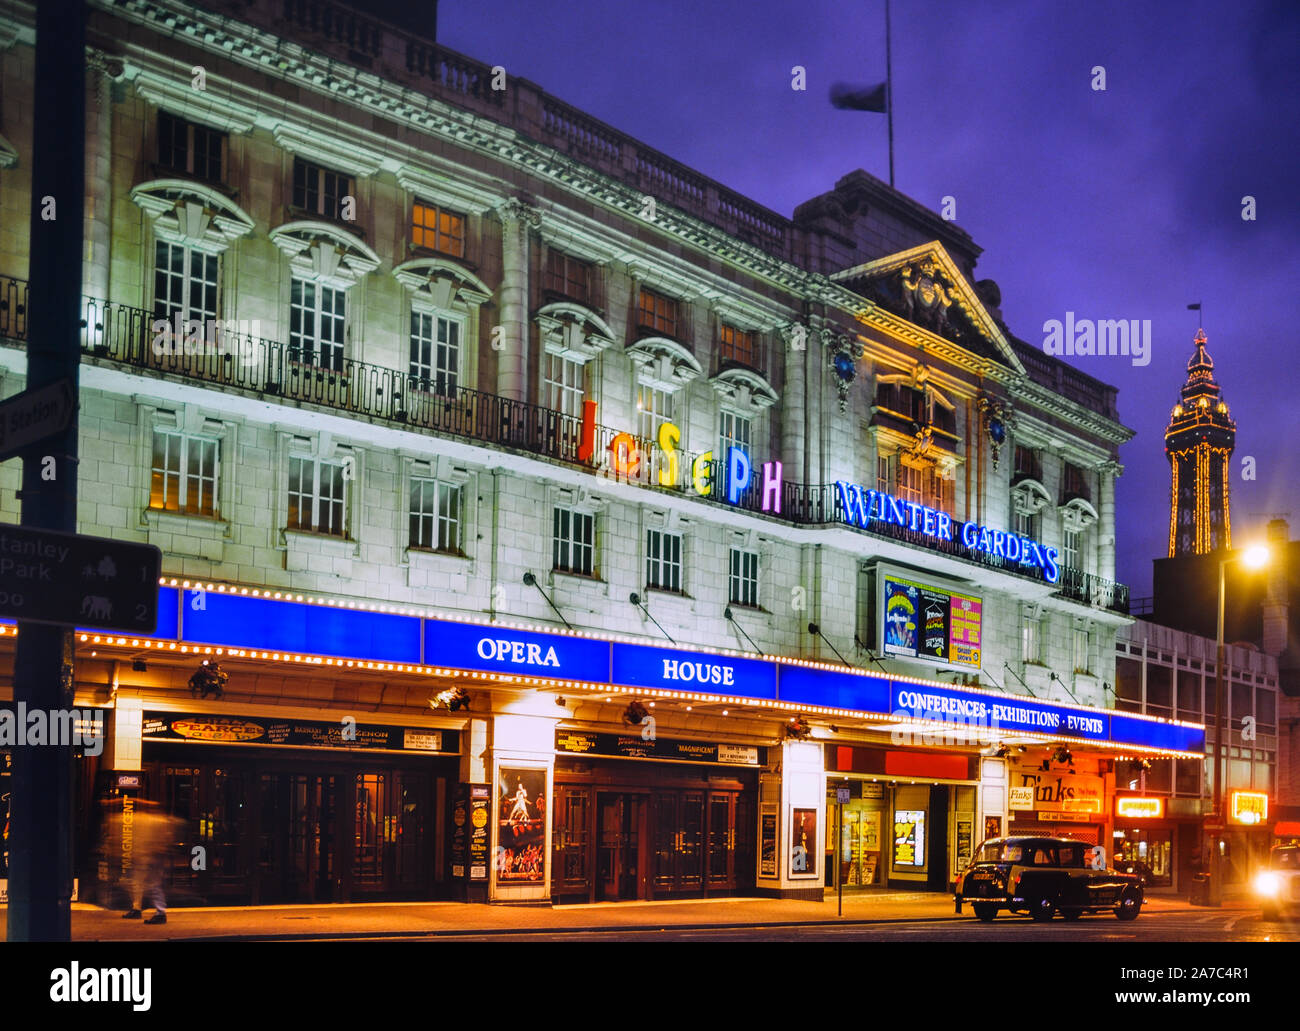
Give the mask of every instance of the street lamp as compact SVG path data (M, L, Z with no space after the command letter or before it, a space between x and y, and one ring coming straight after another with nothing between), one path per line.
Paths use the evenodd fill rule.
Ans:
M1267 565L1270 559L1269 548L1258 543L1237 554L1221 559L1218 568L1218 596L1216 646L1215 726L1212 817L1215 830L1210 836L1210 882L1207 902L1214 907L1222 904L1221 859L1220 835L1224 832L1225 822L1222 801L1222 767L1227 751L1220 752L1224 747L1224 678L1225 652L1224 629L1226 582L1226 565L1240 560L1248 569L1257 570Z

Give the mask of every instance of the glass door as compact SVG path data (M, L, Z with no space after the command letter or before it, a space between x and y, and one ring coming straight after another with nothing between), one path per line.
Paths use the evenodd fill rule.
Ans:
M708 887L712 889L732 888L735 882L734 859L734 793L710 793L708 803L708 856L707 867Z

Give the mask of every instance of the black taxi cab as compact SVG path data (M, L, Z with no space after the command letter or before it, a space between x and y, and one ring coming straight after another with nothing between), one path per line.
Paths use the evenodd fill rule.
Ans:
M1111 911L1121 920L1135 920L1145 899L1141 877L1104 868L1104 863L1095 863L1096 848L1073 839L1045 837L1007 837L984 841L956 882L955 893L956 912L961 914L963 903L969 903L978 919L991 922L1001 910L1028 914L1035 920L1048 921L1058 912L1067 920L1077 919L1085 913Z

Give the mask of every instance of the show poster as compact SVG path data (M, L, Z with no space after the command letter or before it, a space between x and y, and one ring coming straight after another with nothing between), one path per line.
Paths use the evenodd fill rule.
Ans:
M792 841L790 871L791 876L808 876L817 874L816 856L821 847L817 825L817 810L797 808L792 811Z
M452 807L452 829L450 853L451 877L460 879L465 877L466 872L468 833L468 787L462 784L457 787Z
M982 601L976 597L953 594L950 598L951 605L949 619L949 643L948 662L980 668L982 663Z
M918 651L918 617L919 585L910 582L887 577L884 584L884 653L916 657Z
M497 786L497 816L498 820L497 881L507 883L536 883L544 881L546 857L545 850L547 802L545 795L546 773L544 769L501 766L498 771Z
M982 604L981 598L956 593L882 572L883 650L888 655L922 658L943 664L957 664L977 669L981 668Z
M468 836L469 880L487 880L488 872L489 827L491 804L491 789L488 784L469 786L469 826Z
M862 816L862 851L868 853L880 851L880 813L876 811L863 811Z
M951 597L926 588L919 591L920 605L920 654L942 662L947 661L949 646L949 620Z
M760 877L778 877L778 814L776 805L764 804L761 814L760 853Z
M925 812L921 810L899 810L895 812L894 829L894 867L921 867L925 865L924 838L924 828Z

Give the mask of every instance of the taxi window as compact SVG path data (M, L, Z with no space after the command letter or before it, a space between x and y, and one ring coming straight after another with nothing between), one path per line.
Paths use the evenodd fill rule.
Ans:
M1002 862L1017 863L1022 860L1023 850L1022 846L1001 842L990 842L980 847L976 862L995 863Z
M1052 866L1056 865L1054 856L1055 850L1047 847L1040 846L1033 849L1030 857L1028 863L1035 866Z
M1273 868L1278 869L1300 869L1300 850L1294 849L1283 849L1275 852L1273 857L1272 864Z
M1078 846L1062 846L1058 848L1059 865L1063 867L1080 867L1084 865L1083 860L1083 849Z

